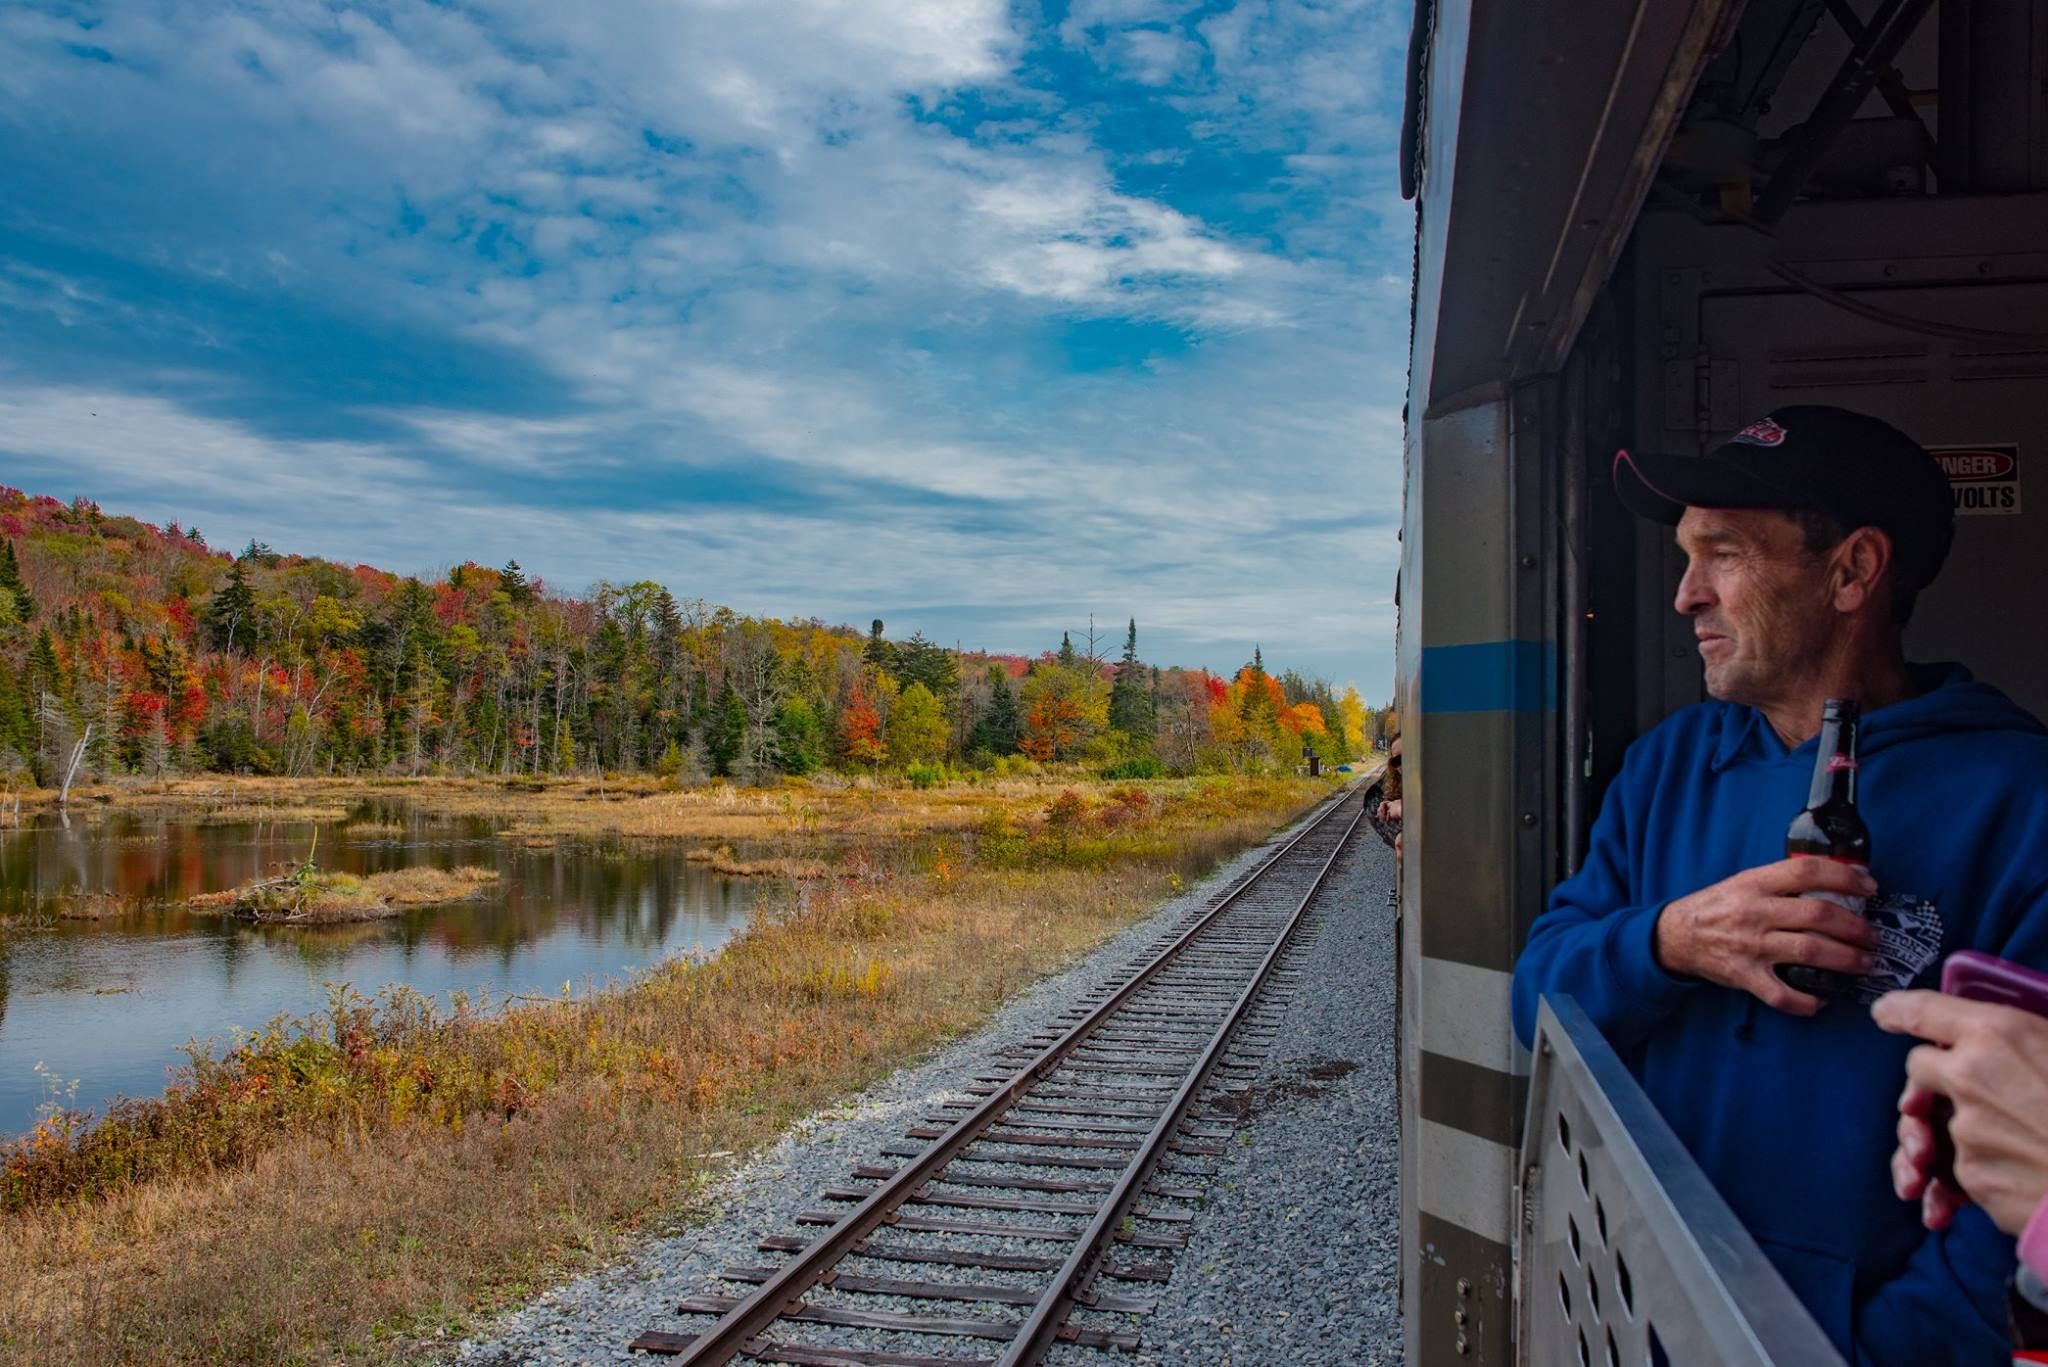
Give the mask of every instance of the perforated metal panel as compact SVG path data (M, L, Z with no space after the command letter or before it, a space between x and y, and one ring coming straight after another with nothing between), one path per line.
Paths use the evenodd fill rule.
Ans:
M1681 1367L1688 1364L1771 1364L1831 1367L1843 1361L1601 1036L1570 998L1546 998L1541 1010L1520 1168L1519 1293L1522 1361L1538 1367Z

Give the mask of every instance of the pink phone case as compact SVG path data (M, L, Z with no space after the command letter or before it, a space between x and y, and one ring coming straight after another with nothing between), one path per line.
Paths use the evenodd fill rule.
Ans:
M1965 950L1951 954L1944 963L1941 978L1941 991L1970 1000L2010 1006L2048 1018L2048 975L1987 954Z

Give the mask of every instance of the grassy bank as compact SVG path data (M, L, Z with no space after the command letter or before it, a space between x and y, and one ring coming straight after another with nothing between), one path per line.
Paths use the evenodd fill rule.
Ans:
M324 1018L273 1026L224 1059L200 1059L174 1091L94 1121L58 1116L4 1152L0 1246L0 1353L36 1362L365 1360L427 1352L434 1335L610 1252L643 1220L688 1217L693 1192L722 1165L714 1155L751 1149L797 1118L980 1021L1001 998L1130 922L1177 886L1186 870L1253 844L1328 788L1278 781L891 795L845 790L812 832L848 836L825 877L784 884L756 925L710 962L671 962L629 986L495 1014L467 1004L443 1013L416 999L339 999ZM655 834L650 805L681 793L626 798L561 797L527 810L533 828ZM763 806L789 829L777 792Z

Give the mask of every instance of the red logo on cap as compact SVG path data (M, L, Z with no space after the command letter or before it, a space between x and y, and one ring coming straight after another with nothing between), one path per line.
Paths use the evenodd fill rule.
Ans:
M1741 430L1730 440L1767 447L1778 447L1788 438L1787 430L1770 418L1764 418Z

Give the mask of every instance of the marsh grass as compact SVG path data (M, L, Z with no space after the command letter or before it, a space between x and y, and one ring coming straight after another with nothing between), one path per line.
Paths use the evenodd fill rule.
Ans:
M196 815L200 823L210 825L255 824L280 822L294 824L331 823L344 820L348 812L344 806L302 802L257 802L233 802L204 808Z
M967 831L847 845L829 878L782 884L750 927L712 960L671 960L632 983L502 1011L460 1000L449 1010L406 992L367 1001L343 990L320 1017L275 1022L223 1058L198 1054L165 1097L119 1103L100 1117L52 1110L34 1132L0 1149L0 1352L40 1362L348 1361L411 1355L433 1336L618 1250L621 1239L652 1217L687 1220L721 1153L749 1151L800 1117L980 1022L1002 998L1122 928L1192 872L1251 844L1327 790L1275 781L1194 787L1144 801L1087 793L1057 828L1042 788L1033 803L991 802Z
M415 907L449 904L475 899L500 880L497 871L472 865L449 870L418 866L366 875L322 871L305 866L292 873L189 899L184 905L200 911L212 911L267 923L302 925L336 924L389 918Z
M749 860L738 857L730 845L721 844L689 850L685 856L686 862L706 864L713 872L730 877L776 877L788 879L814 879L826 876L826 868L822 863L791 856L774 856Z
M79 890L63 894L53 899L51 913L57 920L74 921L93 921L113 919L135 914L143 910L146 904L106 890Z
M1033 768L1016 774L979 776L922 788L885 776L788 778L771 787L742 787L722 781L685 786L650 776L607 777L602 783L586 777L301 779L215 776L95 787L75 792L73 805L87 811L148 810L211 821L341 821L362 803L401 803L442 817L485 817L507 840L616 836L744 845L813 836L841 841L878 841L972 830L993 810L1020 820L1038 820L1057 793L1070 786L1096 802L1115 785ZM1143 784L1165 805L1178 805L1191 796L1224 789L1248 791L1292 779L1244 780L1189 778ZM27 810L56 795L38 790L24 797Z

